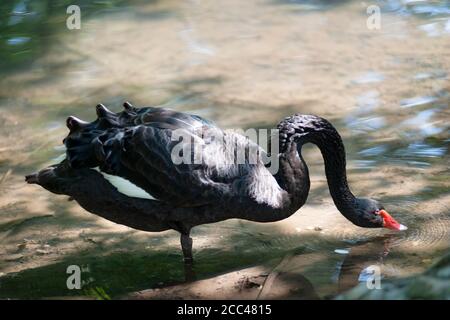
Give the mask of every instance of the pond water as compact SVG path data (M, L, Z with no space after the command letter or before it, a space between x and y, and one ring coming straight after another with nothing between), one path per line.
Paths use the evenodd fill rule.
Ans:
M318 114L334 123L343 137L348 157L348 179L355 195L378 198L396 219L410 228L402 233L358 228L346 221L335 208L329 195L320 154L314 146L305 148L304 155L310 169L312 185L307 204L291 217L281 222L264 224L235 220L197 227L193 230L195 270L199 279L256 266L275 267L287 256L294 257L284 264L285 271L308 282L309 292L291 296L329 298L365 280L367 266L380 265L384 279L410 275L424 270L450 248L450 134L450 1L304 1L298 0L204 1L79 1L82 15L80 30L67 30L66 1L1 1L0 11L0 298L22 298L80 296L112 298L147 288L163 287L183 281L183 267L177 232L144 233L111 223L80 209L75 203L24 182L23 176L54 162L61 152L61 142L67 133L65 118L72 114L91 122L95 117L94 105L101 102L118 111L122 102L128 100L139 106L163 106L204 116L227 128L272 128L284 117L297 112ZM83 265L84 290L67 290L66 270L69 265ZM368 30L366 8L372 4L381 7L380 29Z

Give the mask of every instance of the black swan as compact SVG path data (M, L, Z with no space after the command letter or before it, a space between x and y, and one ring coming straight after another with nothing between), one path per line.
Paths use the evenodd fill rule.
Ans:
M393 219L376 200L354 197L348 186L346 176L346 163L344 145L337 131L327 120L317 116L296 114L286 118L278 124L280 153L278 155L279 169L273 176L259 158L255 163L225 164L225 160L235 153L227 143L260 148L247 138L238 134L220 130L211 122L197 116L162 108L147 107L138 109L126 101L123 112L114 113L101 104L96 107L98 119L89 123L71 116L66 120L70 132L64 140L67 155L61 162L25 177L27 182L37 184L54 193L67 195L88 211L114 222L144 231L155 232L173 229L181 234L180 240L185 263L192 263L192 240L190 236L191 229L198 225L217 222L232 218L237 218L260 222L271 222L285 219L297 211L306 201L310 186L308 169L301 155L302 145L309 142L318 146L324 158L326 175L331 195L338 210L355 225L367 228L386 228L405 231L406 227ZM172 147L181 142L172 140L175 130L181 130L201 145L202 162L174 164L171 157ZM205 128L222 133L225 143L219 146L217 141L202 135Z

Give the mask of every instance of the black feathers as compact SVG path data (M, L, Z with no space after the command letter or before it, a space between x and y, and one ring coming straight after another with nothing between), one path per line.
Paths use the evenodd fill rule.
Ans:
M74 169L90 168L99 167L102 172L125 178L146 191L154 197L163 201L190 206L206 202L197 196L202 195L209 195L208 191L201 189L198 175L192 171L192 166L181 164L175 166L171 158L172 147L179 141L172 141L171 136L173 131L179 129L184 131L191 135L200 135L204 127L213 127L212 123L200 117L161 108L136 108L126 101L123 112L114 113L101 104L96 106L97 119L90 123L79 120L74 117L69 117L67 121L70 133L64 140L68 164ZM198 189L190 189L191 184L197 184Z

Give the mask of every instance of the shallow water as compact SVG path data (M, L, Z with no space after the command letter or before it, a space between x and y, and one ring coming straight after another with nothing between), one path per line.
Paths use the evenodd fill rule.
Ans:
M410 228L404 233L356 228L345 220L336 210L329 195L323 170L323 161L316 147L305 147L304 154L310 169L312 186L307 205L287 220L267 225L235 220L199 227L193 230L197 277L204 278L252 266L277 266L287 255L294 255L285 268L291 274L301 276L311 289L303 297L330 298L366 279L365 269L371 265L381 266L383 278L409 275L423 270L450 248L450 177L449 136L450 6L447 1L384 1L369 3L381 6L381 30L369 30L366 26L366 4L356 1L286 1L278 0L210 2L190 1L105 1L82 5L82 29L70 31L65 28L65 6L57 6L48 1L21 0L0 4L0 234L0 298L17 298L74 296L117 297L138 290L183 282L182 260L176 232L147 234L113 224L86 212L62 196L57 196L23 182L24 175L54 162L61 152L61 140L66 135L65 118L72 114L86 120L94 120L94 106L101 101L118 112L124 99L139 105L158 105L199 114L229 128L273 127L284 117L297 112L318 114L331 120L342 134L347 149L349 182L355 195L379 198L393 217ZM66 267L73 264L85 266L83 290L68 290L66 286Z

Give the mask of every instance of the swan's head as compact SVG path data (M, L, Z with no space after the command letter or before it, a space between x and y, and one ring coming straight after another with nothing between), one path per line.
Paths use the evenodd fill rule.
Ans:
M356 201L356 213L355 217L352 222L359 226L369 228L386 228L398 231L402 231L408 228L398 222L388 213L378 200L363 198L358 198Z

